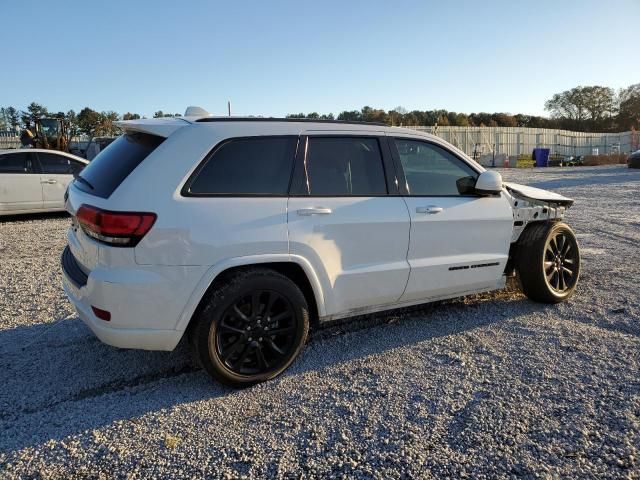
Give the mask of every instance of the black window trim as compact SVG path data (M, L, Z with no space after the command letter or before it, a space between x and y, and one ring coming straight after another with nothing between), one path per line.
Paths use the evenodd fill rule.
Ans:
M38 154L38 152L29 152L31 153L32 173L35 174L42 174L44 173Z
M389 136L389 147L392 153L393 161L396 169L401 196L406 197L438 198L480 198L484 196L473 193L469 194L447 195L429 195L419 194L421 195L410 194L407 188L406 178L395 142L397 140L405 140L421 142L437 147L447 152L460 162L467 166L479 175L483 172L482 171L445 146L437 142L431 141L429 139L405 136Z
M36 165L37 163L37 167L36 169L40 172L38 173L44 174L44 169L41 162L39 157L38 152L34 152L34 157Z
M367 132L351 132L348 134L343 134L334 132L320 133L304 134L300 136L299 146L296 157L292 183L291 181L289 197L316 198L365 198L399 196L401 195L398 189L398 178L388 142L387 137L376 132L375 134L367 134ZM306 165L306 160L309 138L372 138L377 140L382 161L383 173L385 180L386 193L377 195L326 195L310 194L309 189Z
M187 198L288 198L294 172L296 160L300 146L300 136L288 134L290 135L254 135L225 138L216 144L204 157L193 171L181 188L180 195ZM267 138L279 138L296 139L296 143L287 190L284 194L266 193L198 193L190 192L191 186L208 162L215 154L219 150L227 144L235 141L251 139L264 139Z

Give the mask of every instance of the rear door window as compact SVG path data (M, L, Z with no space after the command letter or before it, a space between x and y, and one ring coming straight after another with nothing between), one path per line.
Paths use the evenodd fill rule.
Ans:
M33 166L33 153L29 152L17 152L1 155L0 156L0 173L34 173Z
M380 147L377 138L367 137L348 137L309 137L305 162L307 176L308 194L312 196L379 196L387 194L385 175Z
M38 156L43 174L71 174L74 172L71 159L66 156L39 152Z
M231 139L218 147L196 172L192 180L188 183L184 193L188 195L255 195L260 196L287 195L297 142L297 137L292 136L274 137L265 136Z
M119 137L104 150L99 153L80 174L87 182L75 181L74 186L88 193L107 199L132 171L166 139L162 137L143 133L129 133Z

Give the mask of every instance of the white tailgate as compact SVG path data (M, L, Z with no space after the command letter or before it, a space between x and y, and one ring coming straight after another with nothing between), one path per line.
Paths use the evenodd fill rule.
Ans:
M68 244L74 257L84 271L88 273L98 265L100 244L86 235L79 226L75 214L83 203L99 206L97 201L103 200L85 193L70 185L68 192L69 194L65 204L65 208L72 216L72 225L68 231Z

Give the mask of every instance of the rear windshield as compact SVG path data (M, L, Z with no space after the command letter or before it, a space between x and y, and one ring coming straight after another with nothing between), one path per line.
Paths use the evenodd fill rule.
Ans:
M129 133L119 137L104 150L100 152L80 174L85 181L75 180L74 186L90 194L104 198L108 198L123 181L145 158L163 142L165 138L153 135L141 133Z

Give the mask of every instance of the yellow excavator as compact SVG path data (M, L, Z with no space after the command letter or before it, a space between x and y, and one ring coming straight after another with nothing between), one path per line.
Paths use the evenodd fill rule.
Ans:
M39 148L57 150L67 152L69 151L68 138L68 122L63 119L55 117L48 117L46 118L37 118L33 120L33 125L27 123L26 127L21 134L20 140L24 148L30 146L34 148Z

